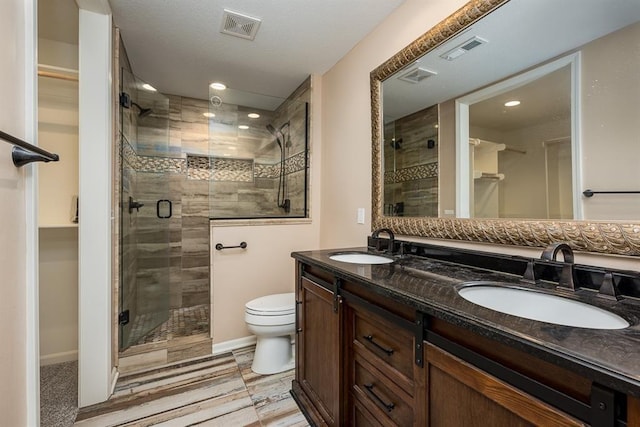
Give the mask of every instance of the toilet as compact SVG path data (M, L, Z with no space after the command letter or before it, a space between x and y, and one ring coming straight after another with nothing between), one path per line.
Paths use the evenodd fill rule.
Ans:
M295 331L295 293L285 293L264 296L250 301L245 304L245 319L249 331L257 337L256 347L252 366L252 370L259 374L274 374L294 368L294 360L291 340L291 336Z

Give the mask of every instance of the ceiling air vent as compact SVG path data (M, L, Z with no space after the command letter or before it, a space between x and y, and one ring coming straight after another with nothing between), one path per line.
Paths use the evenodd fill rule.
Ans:
M221 33L246 39L253 40L255 37L262 20L225 9L224 10L223 18L220 31Z
M447 60L452 61L456 59L469 51L479 46L488 42L489 41L476 36L472 38L440 55L440 57Z
M437 72L422 68L418 67L413 69L397 78L400 80L415 84L419 83L425 79L429 77L437 75Z

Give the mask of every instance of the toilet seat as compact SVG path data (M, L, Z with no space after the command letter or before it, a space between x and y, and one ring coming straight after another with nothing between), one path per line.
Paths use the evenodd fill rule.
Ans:
M284 293L282 294L277 294L260 297L250 301L245 304L245 310L247 314L258 316L281 316L294 314L295 310L295 293Z

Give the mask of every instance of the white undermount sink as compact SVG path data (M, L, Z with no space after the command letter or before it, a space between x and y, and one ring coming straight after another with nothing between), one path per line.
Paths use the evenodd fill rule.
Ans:
M394 262L394 259L364 252L339 252L329 256L329 259L336 261L347 263L358 264L386 264Z
M492 284L494 282L477 282L472 284L464 285L458 291L460 296L471 302L492 310L528 319L561 325L584 328L597 329L623 329L631 325L626 320L615 314L592 305L550 294L525 289Z

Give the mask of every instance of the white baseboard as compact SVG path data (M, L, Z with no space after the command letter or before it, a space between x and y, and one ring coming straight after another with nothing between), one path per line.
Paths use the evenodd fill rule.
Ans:
M214 356L251 346L256 344L257 338L255 335L245 337L227 341L219 343L214 343L212 346L212 354ZM291 341L292 345L295 345L295 334L291 334Z
M212 353L214 356L250 346L255 345L256 341L256 336L253 335L245 337L227 341L219 343L214 343L212 347Z
M78 360L78 350L73 351L54 353L40 356L40 366L44 366L49 365L66 362Z

